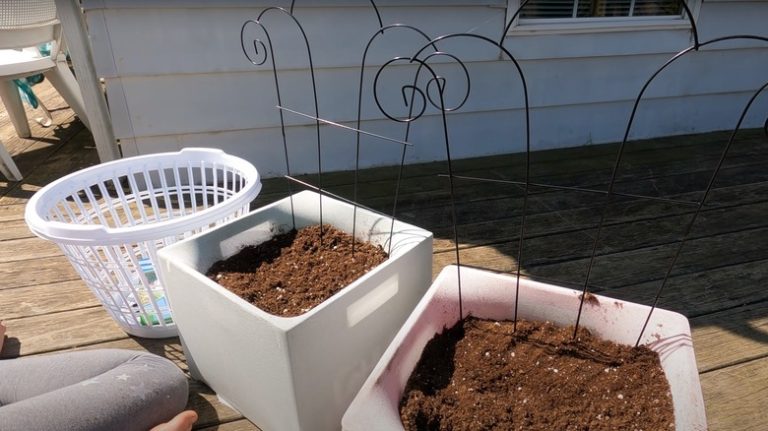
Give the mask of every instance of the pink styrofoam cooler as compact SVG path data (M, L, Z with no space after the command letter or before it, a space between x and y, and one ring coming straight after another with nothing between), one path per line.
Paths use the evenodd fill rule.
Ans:
M387 349L345 413L341 427L347 431L403 430L399 413L399 404L406 382L416 365L427 342L447 327L451 327L459 320L457 266L445 267ZM662 367L669 382L674 406L676 429L690 431L706 430L707 426L703 400L688 320L680 314L656 308L640 343L659 353ZM509 320L513 318L516 277L492 272L462 267L460 272L464 315L497 320ZM596 295L599 305L585 304L580 324L602 338L621 344L634 345L651 307ZM581 292L525 279L520 279L518 317L527 320L549 321L562 326L573 325L576 318Z

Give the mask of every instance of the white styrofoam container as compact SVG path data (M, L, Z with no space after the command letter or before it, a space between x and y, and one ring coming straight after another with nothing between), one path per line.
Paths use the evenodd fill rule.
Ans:
M277 317L257 308L206 277L204 273L214 262L231 256L244 246L264 242L276 233L291 229L291 198L286 198L237 220L166 248L159 253L161 278L166 286L186 356L194 377L203 380L222 398L261 428L269 430L338 430L344 411L396 333L430 285L432 262L432 234L422 229L395 221L390 258L309 312L297 317ZM358 238L388 247L391 217L358 208L356 219ZM319 194L307 191L292 196L297 228L319 223ZM351 234L353 205L323 196L323 221Z
M426 343L445 328L452 327L458 320L458 281L456 265L444 268L388 348L343 417L342 429L348 431L403 430L399 413L399 403L406 383L419 359ZM680 314L656 308L641 342L659 353L662 365L670 385L674 407L676 429L690 431L707 429L703 400L688 321ZM462 303L464 316L501 320L512 320L513 313L516 277L461 266ZM599 305L584 305L580 324L602 338L621 344L634 345L650 307L596 295ZM559 325L574 325L581 291L520 279L518 317L527 320L549 321Z

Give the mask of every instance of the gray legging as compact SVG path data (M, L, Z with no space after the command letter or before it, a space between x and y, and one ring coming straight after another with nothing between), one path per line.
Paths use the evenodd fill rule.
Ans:
M0 360L0 431L31 430L133 430L146 431L158 424L169 420L184 409L188 395L188 382L181 370L169 360L148 353L125 350L94 350L71 352L53 355L6 360Z

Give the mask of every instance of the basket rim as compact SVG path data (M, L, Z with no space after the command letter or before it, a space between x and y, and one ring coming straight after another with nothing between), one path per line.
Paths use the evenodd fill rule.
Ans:
M222 150L210 148L185 148L176 152L168 152L130 157L103 163L74 172L55 180L38 191L30 198L25 209L25 220L30 230L37 236L60 244L81 245L107 245L128 244L160 239L193 230L221 219L250 203L258 194L262 187L260 176L256 168L249 162L241 158L226 153ZM181 164L191 161L216 163L239 171L246 181L243 188L226 200L194 213L166 220L133 226L111 227L99 224L79 224L48 220L44 216L51 207L52 202L57 203L63 198L98 183L100 178L107 174L109 178L143 170L131 168L144 164L158 166L170 161Z

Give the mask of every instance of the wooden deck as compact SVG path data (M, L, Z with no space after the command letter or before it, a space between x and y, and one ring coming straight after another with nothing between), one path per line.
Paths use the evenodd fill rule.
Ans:
M768 192L768 139L753 130L742 132L680 258L659 306L686 314L690 319L709 423L712 430L765 430L765 407L768 403ZM10 358L68 350L112 347L145 350L170 358L186 369L179 339L148 340L129 337L117 327L80 280L55 245L32 236L23 220L24 206L32 193L55 178L98 162L92 137L50 87L43 85L35 88L53 111L55 126L46 129L32 123L33 139L18 139L4 111L0 111L0 137L13 155L26 179L19 184L0 180L0 318L8 323L8 338L1 357ZM610 208L592 279L593 290L615 297L649 304L672 255L677 240L695 207L622 198ZM522 266L528 276L567 285L581 285L598 220L601 195L536 189L531 197ZM727 132L636 142L628 147L617 191L698 201L728 136ZM457 180L460 243L463 263L498 270L514 271L522 200L519 187L500 184L484 184ZM434 273L454 261L446 179L435 175L446 170L443 163L408 166L401 194L399 217L435 232ZM539 152L532 155L532 174L537 182L605 189L617 146L603 145L565 150ZM221 404L211 390L193 380L188 405L200 414L199 429L248 430L257 428L234 411ZM394 168L376 168L361 172L360 203L385 211L391 208ZM459 173L465 175L492 175L498 178L523 179L521 155L483 158L456 162ZM326 174L322 182L334 192L351 197L351 175L347 173ZM284 196L285 182L268 180L258 204Z

